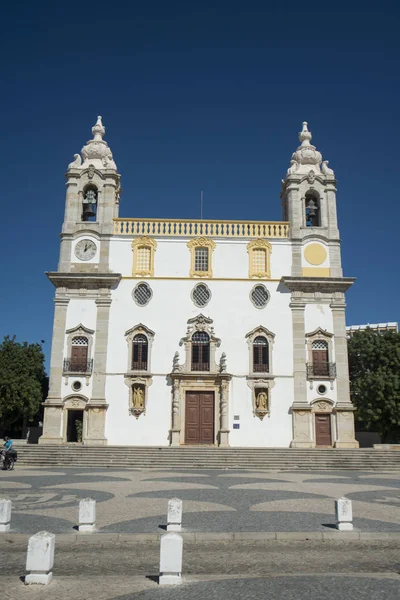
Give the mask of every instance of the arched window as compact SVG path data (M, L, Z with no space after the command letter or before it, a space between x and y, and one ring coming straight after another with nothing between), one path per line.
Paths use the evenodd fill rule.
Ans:
M269 372L269 351L268 342L266 338L262 336L257 336L253 342L253 372Z
M91 186L86 187L84 191L82 221L96 221L97 207L98 192L95 186L89 185Z
M86 373L88 370L88 347L89 345L88 338L84 336L76 336L72 338L71 349L71 363L69 366L69 371L77 373Z
M142 334L138 334L133 338L132 365L132 370L147 371L148 367L148 341L146 336Z
M308 192L305 196L305 219L307 227L318 227L321 225L320 214L320 207L319 198L313 193Z
M312 357L313 373L314 377L322 376L323 377L329 376L329 358L328 345L327 341L323 340L316 340L312 342Z
M210 371L210 339L207 333L203 332L195 332L192 337L192 371Z

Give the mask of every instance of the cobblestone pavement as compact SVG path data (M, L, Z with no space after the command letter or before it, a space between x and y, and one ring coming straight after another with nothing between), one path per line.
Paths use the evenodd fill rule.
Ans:
M132 545L120 544L86 544L56 547L54 578L50 586L24 586L20 578L25 572L25 545L11 545L2 556L2 568L0 572L0 588L8 600L32 599L51 600L66 600L72 598L83 600L213 600L238 600L244 598L255 600L269 598L276 600L316 600L321 598L350 600L397 600L400 596L400 542L312 542L228 543L184 543L183 584L179 587L159 587L157 583L159 548L157 543Z
M79 499L90 497L97 501L97 527L100 532L128 533L133 532L162 532L165 525L168 499L177 496L183 500L183 532L207 531L213 532L308 531L330 530L334 523L334 499L345 495L353 501L354 525L358 530L368 532L400 532L400 474L361 472L294 472L208 471L202 470L178 471L89 469L67 468L41 469L17 469L12 472L0 471L0 496L12 499L12 533L35 533L43 529L56 533L72 533L77 523Z

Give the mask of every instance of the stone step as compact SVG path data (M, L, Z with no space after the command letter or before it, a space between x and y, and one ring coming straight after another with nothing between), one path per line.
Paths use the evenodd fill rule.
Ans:
M184 469L196 468L213 469L227 468L267 470L355 470L381 470L400 471L400 452L365 449L300 449L278 448L221 448L199 447L133 447L111 446L102 447L68 446L18 446L18 466L53 466L133 468Z

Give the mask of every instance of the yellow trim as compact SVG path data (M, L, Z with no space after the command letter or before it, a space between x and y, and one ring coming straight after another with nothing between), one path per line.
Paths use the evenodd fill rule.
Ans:
M302 270L302 275L306 277L330 277L330 268L323 268L307 267L303 267Z
M285 239L289 238L289 221L275 221L271 222L255 221L213 220L167 219L133 219L115 218L114 223L114 235L126 235L172 237L187 237L194 238L203 236L217 238L276 238Z
M159 280L191 280L191 277L163 277L147 276L146 279ZM223 278L213 277L213 281L249 281L254 283L254 279L246 278ZM124 276L120 278L123 280L129 280L136 279L136 277L130 276ZM280 278L274 279L270 278L272 279L268 279L268 282L280 282L281 280Z
M149 276L154 276L154 254L157 248L157 242L153 239L144 236L139 238L134 239L131 245L133 253L133 261L132 276L140 277ZM151 268L139 271L137 263L138 261L138 250L142 247L150 249L150 267Z
M215 242L209 238L201 237L200 238L196 238L187 243L188 248L190 249L191 255L190 273L190 277L212 277L212 254L216 246ZM196 248L200 248L204 247L208 249L208 271L196 271L195 266L195 252Z
M324 263L327 257L327 252L324 246L318 243L312 243L305 247L304 252L304 256L307 262L312 265L316 266L320 265Z
M251 278L255 277L260 278L270 278L270 255L272 251L272 247L270 243L263 239L259 239L251 241L247 245L247 250L249 254L249 277ZM265 251L265 265L266 267L264 271L254 271L253 256L254 250L260 250L260 249Z

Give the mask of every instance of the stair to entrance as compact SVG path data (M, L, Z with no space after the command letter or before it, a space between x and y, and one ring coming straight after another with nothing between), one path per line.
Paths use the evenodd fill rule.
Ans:
M79 445L57 445L51 446L27 445L17 447L18 455L17 466L42 467L101 467L139 469L233 469L286 471L299 470L367 470L400 472L400 451L365 449L301 449L279 448L250 448L178 447L133 447L121 446L87 447Z

